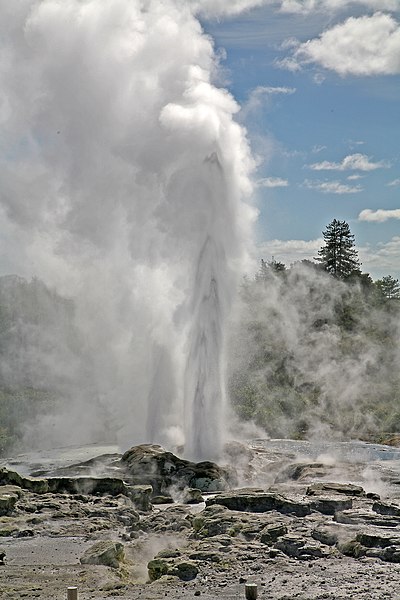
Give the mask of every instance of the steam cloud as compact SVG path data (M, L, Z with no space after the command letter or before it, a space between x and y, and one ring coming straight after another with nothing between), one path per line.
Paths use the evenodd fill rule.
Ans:
M230 301L247 256L247 247L255 211L245 202L251 191L249 176L253 163L243 129L233 119L239 107L229 93L212 83L219 66L210 38L204 34L196 15L200 10L211 11L209 2L118 0L18 0L0 2L0 112L1 226L21 275L36 275L62 293L76 298L77 316L87 367L71 389L68 405L60 419L37 424L36 437L58 442L91 440L108 426L117 432L120 444L152 440L168 443L177 440L186 403L185 432L188 455L196 459L217 456L222 440L220 428L224 407L224 328ZM257 2L217 3L217 13L236 12Z

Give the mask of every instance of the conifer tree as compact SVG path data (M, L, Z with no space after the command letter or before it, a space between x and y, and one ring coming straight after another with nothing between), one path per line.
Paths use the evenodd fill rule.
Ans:
M358 254L355 248L354 236L351 232L347 222L334 219L326 228L323 234L325 244L321 248L318 252L318 256L316 259L321 265L323 269L340 279L346 279L353 275L361 275L360 268L361 264L358 258Z
M375 284L385 298L390 299L400 299L400 284L398 279L394 279L390 274L376 281Z

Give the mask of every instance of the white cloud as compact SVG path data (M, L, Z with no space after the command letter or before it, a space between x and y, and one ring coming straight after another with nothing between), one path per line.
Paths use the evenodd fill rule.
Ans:
M323 238L319 238L315 240L280 240L276 239L263 242L258 246L257 251L259 257L269 261L273 256L276 261L284 262L287 265L306 259L311 261L315 256L323 244Z
M266 86L258 86L250 91L247 101L243 105L241 109L241 118L243 119L247 118L249 114L254 113L262 107L270 102L271 97L279 95L290 95L296 93L296 88Z
M343 10L352 5L357 5L374 10L398 10L399 8L398 0L281 0L281 8L282 12L303 14L320 11L331 11L331 12Z
M363 270L370 272L375 279L389 274L400 279L400 272L399 268L400 262L400 236L395 236L388 242L380 243L376 246L367 246L359 249L359 255L363 265Z
M302 65L316 64L333 71L342 76L351 75L369 76L374 75L392 75L400 73L400 25L391 15L378 12L370 16L352 17L326 31L319 37L298 45L291 56L278 63L281 67L294 71L300 69Z
M358 221L379 222L384 222L390 219L400 219L400 209L390 209L386 210L384 209L380 209L373 211L370 209L365 209L361 211L358 217Z
M312 153L318 153L328 148L324 145L315 145L312 149Z
M351 170L370 171L382 168L387 168L389 165L383 161L372 162L369 157L363 154L357 153L355 154L349 155L344 158L341 163L338 163L326 161L319 163L315 163L309 166L313 170L336 170L340 171Z
M277 177L270 177L261 179L256 183L258 187L272 188L283 187L287 187L289 184L287 180Z
M365 176L358 174L354 174L347 177L347 180L351 181L355 181L363 178Z
M350 186L342 183L338 181L322 182L315 181L305 180L303 184L305 187L326 193L341 194L348 194L359 193L364 189L360 186Z
M193 11L201 14L207 17L225 16L238 14L252 8L270 4L270 0L189 0L191 6Z
M395 187L400 185L400 178L398 178L388 183L387 186L391 187Z

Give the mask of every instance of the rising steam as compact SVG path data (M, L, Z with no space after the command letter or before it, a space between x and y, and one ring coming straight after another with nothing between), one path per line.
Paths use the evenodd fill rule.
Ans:
M76 314L85 365L81 375L74 374L63 414L36 425L36 438L53 443L90 441L101 435L115 434L122 445L143 441L175 442L183 421L188 456L206 459L219 454L225 392L224 361L224 328L231 297L246 258L254 212L245 202L251 190L248 176L253 165L243 129L233 120L239 107L229 93L212 83L219 66L210 38L205 35L195 14L199 11L213 12L210 2L119 0L0 0L0 112L1 224L8 246L7 260L22 276L36 275L76 301ZM236 12L258 2L216 2L214 13ZM70 374L68 362L62 367Z

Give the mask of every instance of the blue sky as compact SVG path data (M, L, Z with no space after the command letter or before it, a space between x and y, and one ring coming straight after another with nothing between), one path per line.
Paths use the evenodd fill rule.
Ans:
M265 5L225 19L203 19L203 27L210 34L221 57L221 84L229 88L242 107L238 117L247 129L253 150L258 157L256 201L260 211L257 233L260 256L268 260L273 257L289 264L297 259L312 258L321 244L322 231L333 218L348 221L355 236L364 272L369 272L374 279L389 274L400 278L400 2L396 0L360 0L352 2L346 0L265 2Z

